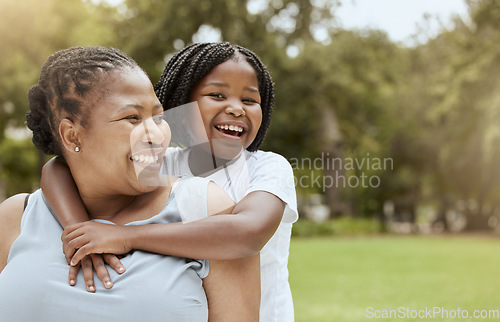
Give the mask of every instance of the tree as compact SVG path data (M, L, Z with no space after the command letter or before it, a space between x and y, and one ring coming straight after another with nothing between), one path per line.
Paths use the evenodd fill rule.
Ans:
M111 30L107 30L101 27L98 23L103 20L105 8L98 10L90 3L74 0L63 1L49 0L41 2L34 0L19 1L9 0L2 0L0 4L0 10L3 14L0 23L0 42L2 46L0 57L0 150L5 151L0 156L0 166L2 170L0 185L0 190L4 190L9 194L34 188L33 180L39 175L39 166L34 166L29 162L33 167L30 172L20 164L12 163L11 157L9 153L13 153L13 146L19 146L20 150L15 155L18 160L30 160L35 152L34 146L26 146L23 141L15 143L6 137L6 128L24 128L25 114L28 110L27 91L37 80L42 64L50 54L60 49L76 45L105 45L110 43ZM28 181L23 185L16 182L22 180L13 178L24 178ZM40 153L40 165L45 161L46 156Z

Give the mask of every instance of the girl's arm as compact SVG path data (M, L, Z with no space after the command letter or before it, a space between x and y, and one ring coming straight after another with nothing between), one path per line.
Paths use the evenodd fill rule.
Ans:
M157 253L193 258L228 260L256 255L273 235L281 221L285 205L279 198L270 193L262 191L256 191L249 194L236 204L231 214L218 215L187 223L181 223L161 225L138 226L137 231L130 235L130 242L133 249L142 249Z
M64 160L56 157L48 161L42 169L41 186L44 196L50 205L57 217L62 227L67 227L73 224L89 221L88 215L79 194L69 169ZM76 265L72 265L69 270L68 281L70 285L75 285L77 280L77 275L80 265L81 265L88 292L95 292L93 268L94 267L98 276L106 288L111 288L113 284L104 263L108 264L120 274L124 272L125 268L115 255L107 254L101 255L95 255L82 257Z
M207 296L209 312L209 322L228 321L256 322L259 320L260 298L260 255L233 260L210 260L210 266L209 273L207 277L203 279L203 285ZM211 216L230 212L235 204L222 188L210 182L208 189L208 215Z
M249 194L236 205L230 214L223 214L185 223L156 224L131 226L120 226L91 222L86 222L68 227L63 234L64 251L71 260L72 265L78 262L81 258L89 254L104 253L122 254L135 249L161 254L192 258L215 260L229 260L256 255L272 236L280 223L285 206L281 200L272 194L261 191L256 191Z
M20 233L20 227L24 204L27 194L19 194L9 198L0 204L0 272L3 270L7 263L7 259L10 252L11 246Z
M56 157L48 161L42 168L41 186L44 196L55 213L62 227L65 228L73 224L88 221L89 218L69 169L64 160Z

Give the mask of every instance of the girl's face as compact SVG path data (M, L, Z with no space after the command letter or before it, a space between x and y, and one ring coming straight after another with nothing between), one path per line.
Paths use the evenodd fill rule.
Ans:
M81 151L74 157L79 160L79 166L84 169L86 180L92 180L89 187L100 187L95 182L101 182L104 191L109 193L126 194L132 195L150 191L157 181L160 167L165 150L169 143L170 137L170 130L166 122L162 119L163 109L154 92L152 84L146 75L139 69L127 68L113 73L105 78L102 85L92 94L96 98L87 105L87 112L92 114L87 126L80 128L80 135Z
M254 140L260 127L262 120L261 100L256 72L250 64L243 59L235 60L230 58L213 69L198 83L191 93L190 101L197 101L208 140L213 144L215 140L219 142L227 142L234 146L236 144L241 148L246 149Z

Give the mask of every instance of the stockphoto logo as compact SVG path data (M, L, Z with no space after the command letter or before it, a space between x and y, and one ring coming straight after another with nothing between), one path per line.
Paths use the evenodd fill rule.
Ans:
M381 180L379 176L374 173L382 171L393 170L393 158L387 158L371 157L369 152L364 157L348 158L343 158L330 156L330 154L322 152L320 157L314 158L292 158L288 160L296 173L295 178L295 185L304 188L315 188L324 191L329 188L335 187L340 188L356 188L360 187L365 188L377 188L381 185Z

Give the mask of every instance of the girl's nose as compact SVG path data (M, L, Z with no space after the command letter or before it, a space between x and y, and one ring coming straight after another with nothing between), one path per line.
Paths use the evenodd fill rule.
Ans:
M231 114L235 116L236 117L245 116L246 114L244 106L241 102L230 101L228 105L225 109L226 114Z

